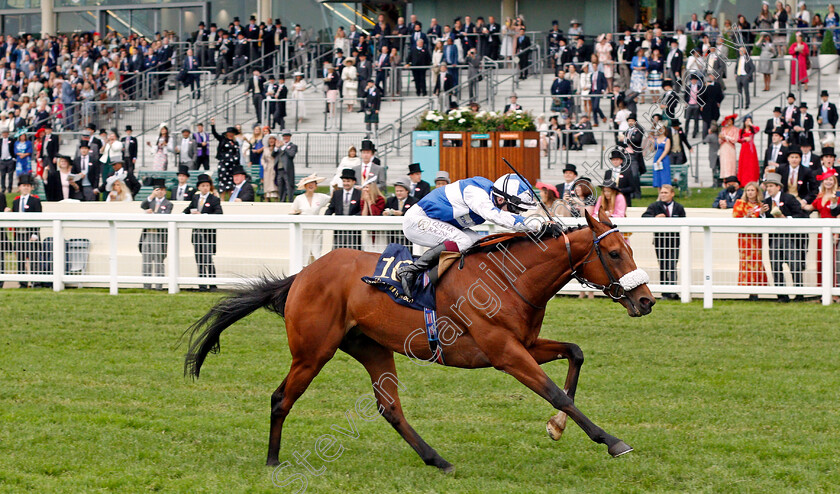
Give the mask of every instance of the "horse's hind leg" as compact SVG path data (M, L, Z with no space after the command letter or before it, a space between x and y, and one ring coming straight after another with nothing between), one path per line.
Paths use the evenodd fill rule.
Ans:
M350 332L342 343L340 349L344 351L360 362L366 369L370 375L378 405L379 412L417 453L426 465L435 466L447 473L453 472L454 467L444 459L418 435L405 419L401 406L398 394L399 382L396 375L396 368L392 351L384 347L364 334L357 332Z
M528 350L539 365L559 359L568 359L569 365L564 390L569 397L574 400L577 385L581 367L584 360L583 353L579 346L573 343L566 343L543 339L538 339ZM559 411L546 423L546 429L550 437L554 440L560 440L566 426L567 416L565 412Z
M293 325L287 320L287 331L293 358L289 372L281 384L271 396L271 419L269 445L266 464L271 467L279 464L279 454L283 424L285 419L296 400L303 394L322 368L335 354L343 331L325 332L321 335L310 334L305 338L297 334Z

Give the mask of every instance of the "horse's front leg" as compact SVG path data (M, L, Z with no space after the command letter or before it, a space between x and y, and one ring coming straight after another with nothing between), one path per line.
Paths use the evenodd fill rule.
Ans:
M608 452L613 456L619 456L632 451L631 447L619 439L607 433L588 418L574 405L572 398L563 391L548 377L528 350L517 340L512 337L495 337L486 334L484 339L478 340L479 346L490 359L494 368L501 370L511 375L550 403L556 409L565 413L582 428L589 438L595 442L608 445ZM502 351L490 351L494 349L505 349Z
M569 397L574 400L577 385L584 358L582 350L576 344L543 339L538 339L528 350L539 365L559 359L568 359L569 365L564 390ZM546 427L547 432L553 440L559 440L562 436L566 426L567 416L565 412L560 411L547 422Z

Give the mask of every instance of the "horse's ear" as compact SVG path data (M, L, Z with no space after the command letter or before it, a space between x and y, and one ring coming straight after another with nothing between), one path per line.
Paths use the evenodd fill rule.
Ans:
M598 220L602 223L606 224L610 224L611 223L609 218L606 214L604 210L605 208L603 208L603 207L599 209L598 216Z
M591 215L588 210L584 209L586 221L590 228L595 229L595 225L596 221Z

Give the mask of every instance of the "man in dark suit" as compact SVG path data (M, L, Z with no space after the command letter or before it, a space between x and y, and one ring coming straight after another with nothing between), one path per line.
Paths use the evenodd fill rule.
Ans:
M15 228L14 241L19 273L40 274L41 255L42 249L39 228L28 227L24 228ZM11 208L4 208L8 211L24 213L38 213L42 212L41 202L38 196L32 194L34 182L32 175L27 174L19 176L19 196L14 199ZM21 281L20 288L26 288L30 285ZM27 269L25 260L29 260Z
M670 40L670 50L667 55L665 65L665 77L674 80L678 80L682 81L682 71L684 55L678 46L678 41L675 37Z
M829 95L827 90L821 90L821 96L822 102L818 110L817 117L817 123L820 129L827 132L821 132L821 136L824 137L831 132L832 134L838 120L838 114L836 105L828 101Z
M189 85L192 98L196 99L200 98L200 74L191 73L199 69L198 59L193 54L193 50L188 48L182 67L182 82L185 87Z
M367 58L367 53L359 51L357 67L357 77L358 83L357 94L360 99L363 99L366 89L368 80L370 80L373 74L371 62ZM358 111L363 113L364 109L363 108Z
M779 166L787 163L788 146L784 145L784 131L780 129L775 129L771 134L771 141L765 151L764 160L764 172L776 172Z
M79 183L84 201L94 201L98 200L99 194L99 188L101 173L101 164L90 155L90 149L87 143L83 142L80 146L80 154L73 160L72 173L84 175Z
M780 130L782 133L782 138L784 138L784 133L788 127L782 115L782 111L781 107L775 107L773 111L773 117L767 120L764 131L765 134L772 138L772 134L774 130Z
M280 100L275 103L273 117L274 115L274 120L271 126L273 130L274 124L278 125L282 130L285 125L285 117L287 116L286 101L285 101L288 97L288 89L285 85L285 76L281 73L277 78L277 84L276 89L272 97L275 99ZM347 96L352 98L352 94Z
M739 188L739 179L735 176L728 176L723 181L725 187L719 193L713 202L712 207L720 209L732 209L736 201L742 197L744 190Z
M422 171L420 163L411 163L409 166L409 175L408 173L410 187L408 188L409 196L417 202L430 192L431 188L430 185L426 181L422 180Z
M708 131L712 121L717 121L720 117L720 105L724 98L723 90L721 88L720 83L716 81L713 73L706 74L707 82L705 90L702 94L702 101L700 109L701 117L703 121L702 137L708 135Z
M233 180L235 187L230 196L229 202L255 202L255 192L253 187L249 180L246 172L243 167L237 166L231 171Z
M412 75L414 80L417 96L427 96L426 76L428 69L427 67L431 65L431 56L427 47L423 39L419 39L411 50L405 67L412 67Z
M194 247L199 277L204 278L215 278L216 271L213 261L213 257L216 253L216 243L217 233L215 228L194 228L190 239ZM200 174L197 183L198 191L183 212L187 214L223 214L220 198L210 193L212 181L208 174ZM216 285L199 285L199 291L216 291Z
M409 47L409 51L416 49L419 41L422 40L424 45L428 47L429 43L428 36L422 32L422 25L419 21L413 25L410 32ZM409 54L410 57L410 51Z
M208 62L210 58L209 39L210 32L206 27L205 22L199 22L197 31L193 33L192 40L196 45L197 51L198 64L202 67L210 65Z
M106 177L103 176L103 182L99 189L111 192L114 180L122 180L130 190L132 196L136 196L142 187L139 181L134 174L124 169L124 161L117 161L112 163L113 169L110 175Z
M43 138L43 142L41 154L45 168L49 168L51 170L55 170L57 165L57 158L59 150L59 140L57 136L52 134L52 128L50 124L45 124L44 128L45 130L45 134Z
M805 167L810 168L815 166L819 166L820 161L820 157L815 153L808 143L807 139L800 139L800 149L802 156L801 164Z
M409 195L409 191L414 187L410 179L403 177L394 182L394 195L387 198L384 211L382 216L403 216L411 206L417 203L418 199ZM387 231L388 239L388 243L397 243L408 246L412 245L407 240L401 230Z
M801 143L801 139L807 139L812 149L814 148L814 139L813 134L811 131L814 127L814 118L808 112L807 103L803 101L799 106L799 112L795 113L793 117L791 126L792 128L791 136L789 137L789 141Z
M518 97L515 93L509 97L509 103L505 105L503 113L507 113L512 111L521 110L524 108L518 103Z
M365 91L365 101L364 108L365 114L364 121L366 125L366 130L369 134L373 128L374 131L378 131L379 119L379 115L382 98L382 90L373 82L375 81L369 79L367 82L367 87Z
M819 187L811 169L807 166L802 165L802 151L797 148L791 148L788 153L787 159L788 163L780 166L776 172L780 177L783 191L787 194L795 197L801 207L803 207L813 202L819 191Z
M805 259L808 247L808 234L785 234L771 233L768 238L770 261L775 286L785 286L783 267L786 262L789 266L794 285L798 287L803 286L802 274L805 268ZM807 217L807 213L802 210L800 203L795 197L783 191L783 184L782 177L776 173L768 173L764 180L766 196L761 207L762 217L767 218L802 218ZM778 301L785 303L790 301L789 296L785 294L778 294ZM795 300L804 300L803 295L797 295Z
M660 270L660 283L664 285L675 285L677 277L676 269L679 256L680 239L678 233L668 232L654 233L654 244ZM674 190L671 185L667 184L660 187L659 200L649 205L642 217L658 218L681 217L686 217L684 206L674 201ZM679 299L678 295L674 293L662 293L663 298L670 299Z
M164 228L143 228L138 246L142 256L142 270L143 276L157 276L161 277L165 275L164 261L167 255L168 245L168 229ZM140 207L148 214L171 214L173 209L172 203L166 199L166 181L162 178L156 178L151 181L154 188L152 194L142 202ZM144 289L152 289L152 284L144 284ZM162 289L162 284L156 284L154 288L158 290Z
M436 79L433 90L433 94L437 96L443 93L448 93L450 102L454 100L454 96L450 90L456 86L456 81L447 70L447 65L444 63L440 63L440 71Z
M811 166L812 173L817 179L819 184L820 181L818 177L829 171L829 169L834 169L840 174L840 170L835 165L835 152L833 147L822 147L822 154L820 158L821 162L818 166Z
M191 201L196 191L194 187L188 184L188 180L190 176L189 167L185 165L179 165L177 177L179 183L170 189L170 199L173 201Z
M496 61L499 57L501 42L500 38L501 28L500 24L497 23L494 16L489 16L488 21L486 26L489 36L488 56Z
M0 190L0 195L12 192L14 177L15 177L16 155L14 148L14 140L9 135L9 130L5 127L2 131L2 138L0 138Z
M344 169L341 174L342 188L333 192L329 205L324 215L358 216L361 215L361 191L355 188L356 180L356 175L353 169ZM333 244L335 248L348 248L361 250L361 232L357 231L349 231L335 230L334 235Z
M287 201L292 202L294 199L295 175L295 168L294 159L297 153L298 149L297 145L291 141L292 132L285 129L281 133L281 137L282 141L277 159L277 184L279 192L279 201L283 202Z
M138 140L132 135L133 130L131 125L125 125L125 135L121 140L123 147L123 158L125 161L125 165L127 170L133 173L135 169L138 153ZM98 147L101 151L102 146ZM98 157L98 151L97 153L97 159Z
M624 135L620 135L619 137L625 147L629 162L626 166L625 175L630 175L630 182L632 185L632 191L630 195L624 194L629 206L631 198L641 198L641 188L640 177L646 170L644 167L644 160L643 143L645 134L644 129L637 125L637 117L635 113L631 113L627 118L629 128Z
M600 103L601 97L593 95L601 95L608 89L607 80L604 74L601 70L595 70L591 77L591 81L590 94L593 94L591 101L593 118L595 127L599 126L598 121L599 114L606 125L607 118L600 107Z
M630 172L628 155L624 152L618 149L613 149L610 153L610 168L605 171L604 182L615 181L619 192L624 196L627 207L631 207L634 186ZM564 193L567 189L565 183L557 187L559 193L561 190L562 185ZM572 187L570 194L575 190ZM575 165L565 165L568 167ZM577 177L576 170L574 176Z
M437 23L437 19L433 18L430 21L430 26L427 32L433 39L433 40L442 37L442 27Z
M261 74L259 69L254 69L252 77L248 81L247 91L252 97L252 101L255 110L257 125L261 124L262 110L262 103L265 97L265 78Z
M519 29L519 36L517 40L516 51L519 58L520 79L526 79L528 74L528 67L530 64L530 54L531 40L526 34L525 26Z

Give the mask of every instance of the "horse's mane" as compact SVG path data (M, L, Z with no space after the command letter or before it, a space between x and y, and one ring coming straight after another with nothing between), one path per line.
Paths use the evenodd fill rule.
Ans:
M537 233L519 232L514 232L492 235L485 237L468 249L465 253L488 252L495 250L500 246L509 247L514 244L524 241L544 240L548 238L554 239L566 234L589 228L587 224L568 226L555 223L551 223L545 222Z

